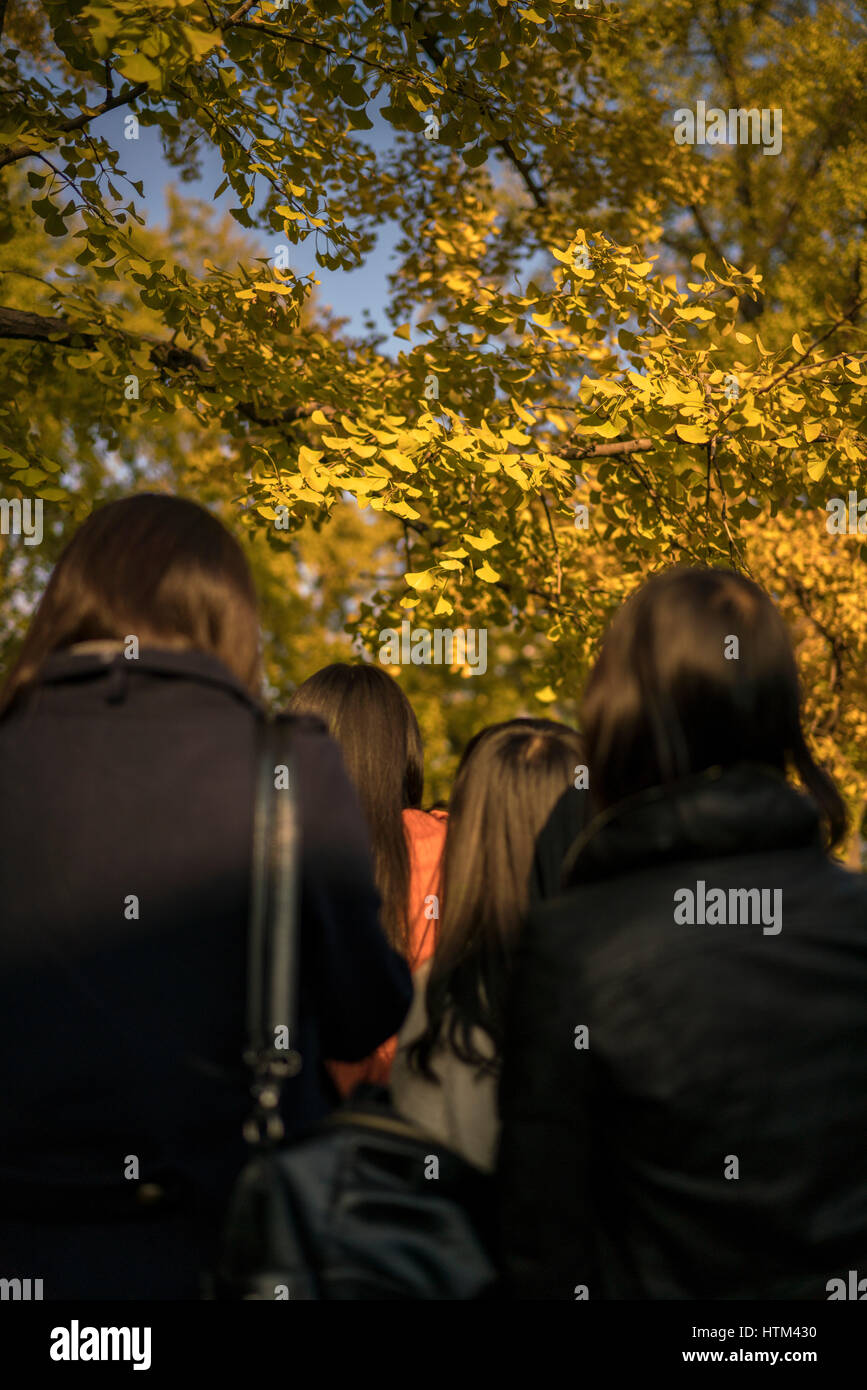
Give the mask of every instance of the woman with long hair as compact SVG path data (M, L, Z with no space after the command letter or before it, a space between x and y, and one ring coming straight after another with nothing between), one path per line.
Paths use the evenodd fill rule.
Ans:
M582 743L575 732L551 720L523 718L492 726L477 734L466 747L454 784L445 852L441 933L432 962L415 976L415 1000L401 1032L392 1077L393 1102L402 1113L484 1170L493 1168L498 1132L496 1088L513 957L527 901L536 840L556 802L573 783L576 767L582 760Z
M797 668L785 625L771 600L749 579L727 570L675 568L649 580L614 617L585 692L582 722L595 816L567 856L562 897L531 912L522 940L509 1019L502 1081L501 1210L509 1283L514 1296L532 1298L826 1298L830 1280L864 1263L867 1237L867 884L832 858L845 832L845 810L833 782L811 754L802 726Z
M433 952L439 915L440 867L445 838L445 814L439 811L426 812L421 809L424 781L423 746L413 708L397 681L380 667L369 664L333 663L301 683L288 704L292 712L320 718L341 749L345 767L357 791L371 840L375 881L380 894L382 925L389 940L415 972ZM397 1040L393 1036L362 1063L352 1065L336 1062L328 1068L340 1092L345 1096L360 1083L387 1083Z
M214 516L188 500L144 494L108 504L85 521L59 559L3 691L0 719L0 1018L0 1277L38 1276L45 1298L196 1299L217 1246L224 1205L245 1156L241 1130L250 1105L244 1066L246 948L260 705L260 637L255 589L241 548ZM289 1134L317 1120L333 1103L323 1058L359 1059L397 1029L411 996L408 971L380 931L365 825L336 748L315 721L287 720L300 832L300 968L297 1045L304 1066L285 1087L282 1119Z

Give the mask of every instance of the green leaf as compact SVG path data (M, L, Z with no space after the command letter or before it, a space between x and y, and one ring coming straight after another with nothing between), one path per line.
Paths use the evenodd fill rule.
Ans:
M485 163L488 155L488 148L483 145L467 147L461 151L461 157L468 166L472 168L478 167Z
M118 66L123 75L136 84L146 82L150 83L160 80L161 76L160 69L148 58L143 54L134 54L119 60Z
M195 56L202 57L214 48L222 45L222 34L218 31L207 31L191 26L183 25L181 28L185 41Z

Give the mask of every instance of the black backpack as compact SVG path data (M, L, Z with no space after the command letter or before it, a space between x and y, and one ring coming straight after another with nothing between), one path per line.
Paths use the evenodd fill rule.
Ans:
M264 726L257 787L248 958L247 1020L249 1044L245 1059L251 1070L254 1110L243 1131L254 1152L238 1178L230 1200L221 1253L212 1283L213 1297L233 1299L473 1299L497 1296L497 1272L492 1254L494 1222L491 1178L395 1113L383 1088L363 1087L312 1132L284 1143L279 1098L303 1062L290 1043L296 1035L298 830L288 726L270 722Z

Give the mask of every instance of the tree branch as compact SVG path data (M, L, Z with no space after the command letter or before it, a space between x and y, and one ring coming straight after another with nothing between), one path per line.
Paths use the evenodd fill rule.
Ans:
M553 543L554 553L556 584L556 593L559 601L562 590L562 571L559 547L551 516L548 502L544 494L540 492L539 496L542 502L550 535Z
M78 325L68 319L51 317L0 305L0 339L49 343L59 346L98 346L105 334L104 326L95 329ZM209 364L200 355L189 349L181 348L170 342L145 335L132 335L119 330L119 337L146 343L151 349L151 359L156 367L176 369L186 366L206 371Z
M834 633L817 617L810 604L807 592L802 582L796 578L785 580L785 587L793 596L804 615L825 640L830 650L832 674L831 691L834 697L833 706L820 732L830 736L835 732L840 718L842 697L845 687L845 660L848 654L848 644Z
M83 112L77 117L66 120L57 128L56 137L79 130L101 115L131 102L148 90L148 82L139 83L125 93L114 97L109 97L110 72L110 59L106 59L106 100L92 110ZM214 28L230 28L241 24L248 12L257 4L259 0L247 0L220 24L214 24ZM0 156L0 168L37 153L29 145L20 144L9 149ZM0 35L2 30L8 0L0 0Z
M239 24L259 0L246 0L230 17L226 19L221 27L231 27Z
M837 320L821 335L808 345L804 353L792 364L765 386L760 388L756 394L761 394L770 390L788 377L792 372L801 367L811 355L813 351L835 333L843 324L853 321L857 312L867 301L867 296L862 296L854 301L848 311Z
M525 187L530 194L537 208L542 209L547 208L548 202L546 191L535 179L529 165L519 157L508 139L495 140L496 145L520 175ZM413 17L422 24L422 36L419 44L438 70L443 68L445 60L438 38L427 30L421 13L423 6L417 5ZM486 115L491 115L491 109L485 100L470 93L472 99Z
M57 129L56 134L57 138L82 128L101 115L125 105L142 95L148 88L148 82L142 82L127 91L109 100L105 101L95 108L81 113L78 117L64 121ZM29 145L19 144L10 148L0 155L0 169L23 158L36 156L40 153Z
M81 327L67 319L47 316L0 305L0 340L39 342L62 347L69 346L91 348L99 346L106 336L104 327ZM174 372L185 370L205 373L211 370L211 363L192 349L177 346L174 342L145 335L133 335L117 329L119 337L130 342L145 343L150 349L150 360L158 370ZM232 407L240 417L264 428L279 428L310 417L317 410L330 419L336 414L335 406L314 401L293 406L278 416L263 416L255 403L239 401Z
M835 135L839 133L839 126L827 132L824 143L818 148L804 174L796 193L791 197L778 221L777 226L765 250L766 261L782 244L795 216L801 209L804 198L812 186L813 182L833 145Z
M243 20L236 21L237 26L254 32L267 39L281 39L314 49L333 57L345 57L404 82L412 83L418 79L394 66L352 51L342 55L334 47L291 29L281 27L271 22ZM495 144L518 171L538 208L547 208L547 196L545 190L533 177L531 167L520 158L508 140L496 140ZM483 111L490 115L490 106L480 96L470 95L462 88L457 89L444 82L444 89L466 100L470 100ZM436 66L441 66L441 61L436 61Z
M268 417L261 415L254 404L247 402L239 402L236 407L239 415L253 423L265 428L278 429L284 425L295 423L300 420L308 418L318 410L328 419L333 419L337 413L336 407L318 402L310 402L293 407L281 415Z
M701 236L720 260L727 260L719 244L713 234L700 207L696 204L692 203L689 208L698 231Z
M559 456L565 459L570 460L593 457L603 457L649 451L653 450L653 440L643 437L635 440L617 441L610 443L594 445L589 448L580 448L576 446L562 451Z

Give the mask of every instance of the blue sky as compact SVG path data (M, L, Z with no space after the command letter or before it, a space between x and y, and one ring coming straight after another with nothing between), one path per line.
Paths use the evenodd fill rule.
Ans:
M112 112L94 126L119 146L121 166L130 179L143 181L145 199L135 201L152 227L166 221L166 189L173 183L181 196L200 199L228 212L236 199L230 188L216 200L213 196L224 176L219 154L211 145L203 146L200 160L202 173L200 179L185 183L163 157L159 129L141 125L138 140L125 140L117 127L118 115ZM322 308L330 305L335 315L349 319L348 331L364 334L363 311L368 310L377 328L391 339L392 329L381 311L387 298L387 278L390 260L398 235L398 227L390 221L382 225L376 246L361 267L354 271L329 270L318 265L315 255L315 239L312 235L302 244L290 247L292 268L302 276L312 271L320 282L316 292L316 304ZM374 126L364 137L378 152L389 147L393 129L371 110ZM263 254L269 254L274 234L262 232ZM382 350L395 352L406 344L394 339L382 345Z

